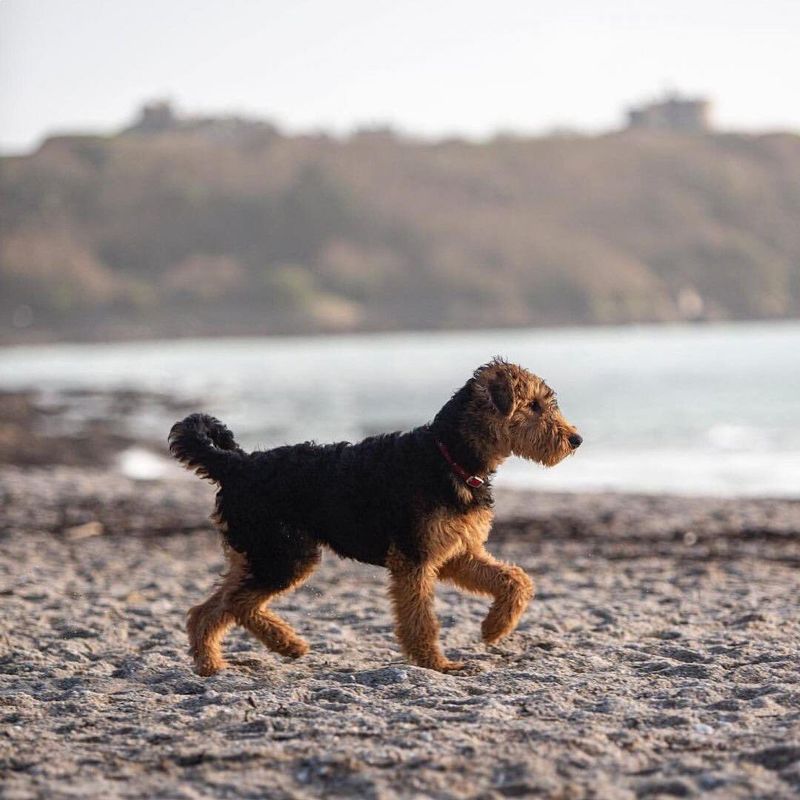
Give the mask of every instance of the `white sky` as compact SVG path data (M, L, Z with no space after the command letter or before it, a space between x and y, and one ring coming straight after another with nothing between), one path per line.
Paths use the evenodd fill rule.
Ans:
M672 88L710 96L715 102L715 120L723 129L800 129L800 0L497 0L490 2L415 0L0 0L0 151L28 150L51 130L112 130L126 123L142 101L166 96L187 112L235 112L269 117L288 130L323 128L343 132L360 125L386 123L417 134L484 136L500 129L539 133L557 125L599 131L619 125L624 106Z

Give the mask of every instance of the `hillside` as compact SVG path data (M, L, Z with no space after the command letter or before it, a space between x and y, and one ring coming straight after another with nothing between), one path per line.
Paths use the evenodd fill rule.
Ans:
M800 136L676 135L628 132L600 137L500 138L480 145L458 141L424 143L377 130L338 140L324 135L288 137L266 124L214 121L153 132L129 131L111 137L67 136L49 138L35 154L0 160L0 337L3 341L391 329L793 317L800 315Z

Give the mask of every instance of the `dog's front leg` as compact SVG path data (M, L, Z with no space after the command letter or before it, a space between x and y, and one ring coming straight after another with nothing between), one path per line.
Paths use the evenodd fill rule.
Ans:
M439 577L444 580L448 580L469 591L494 596L494 601L482 625L482 637L487 644L492 644L513 631L533 595L533 581L520 567L498 561L484 550L474 552L458 555L444 564L439 572Z
M428 565L415 563L401 556L395 556L388 565L390 573L390 593L396 618L396 633L404 652L412 661L420 666L444 672L463 668L463 663L450 661L444 656L439 645L439 624L434 611L434 593L436 581L436 569Z

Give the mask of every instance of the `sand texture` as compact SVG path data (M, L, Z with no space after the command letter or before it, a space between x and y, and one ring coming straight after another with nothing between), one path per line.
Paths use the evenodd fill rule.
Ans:
M226 640L231 669L206 680L191 673L183 627L184 612L207 594L223 562L209 522L210 487L190 478L138 484L107 472L63 467L0 470L0 795L4 798L299 798L308 797L787 798L800 796L800 624L797 607L800 572L800 504L788 502L695 500L616 496L500 495L491 551L524 567L537 581L537 596L516 633L498 647L484 648L477 635L488 601L442 587L438 602L446 653L470 664L463 674L441 675L405 664L395 643L382 570L328 557L307 585L274 605L312 644L310 655L296 662L277 657L239 630Z

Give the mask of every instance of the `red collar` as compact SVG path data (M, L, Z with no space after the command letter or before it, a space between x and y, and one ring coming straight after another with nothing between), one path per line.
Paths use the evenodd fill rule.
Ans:
M440 452L451 468L466 485L474 489L481 487L486 480L476 475L469 475L465 469L453 459L448 449L442 442L437 439L436 444Z

